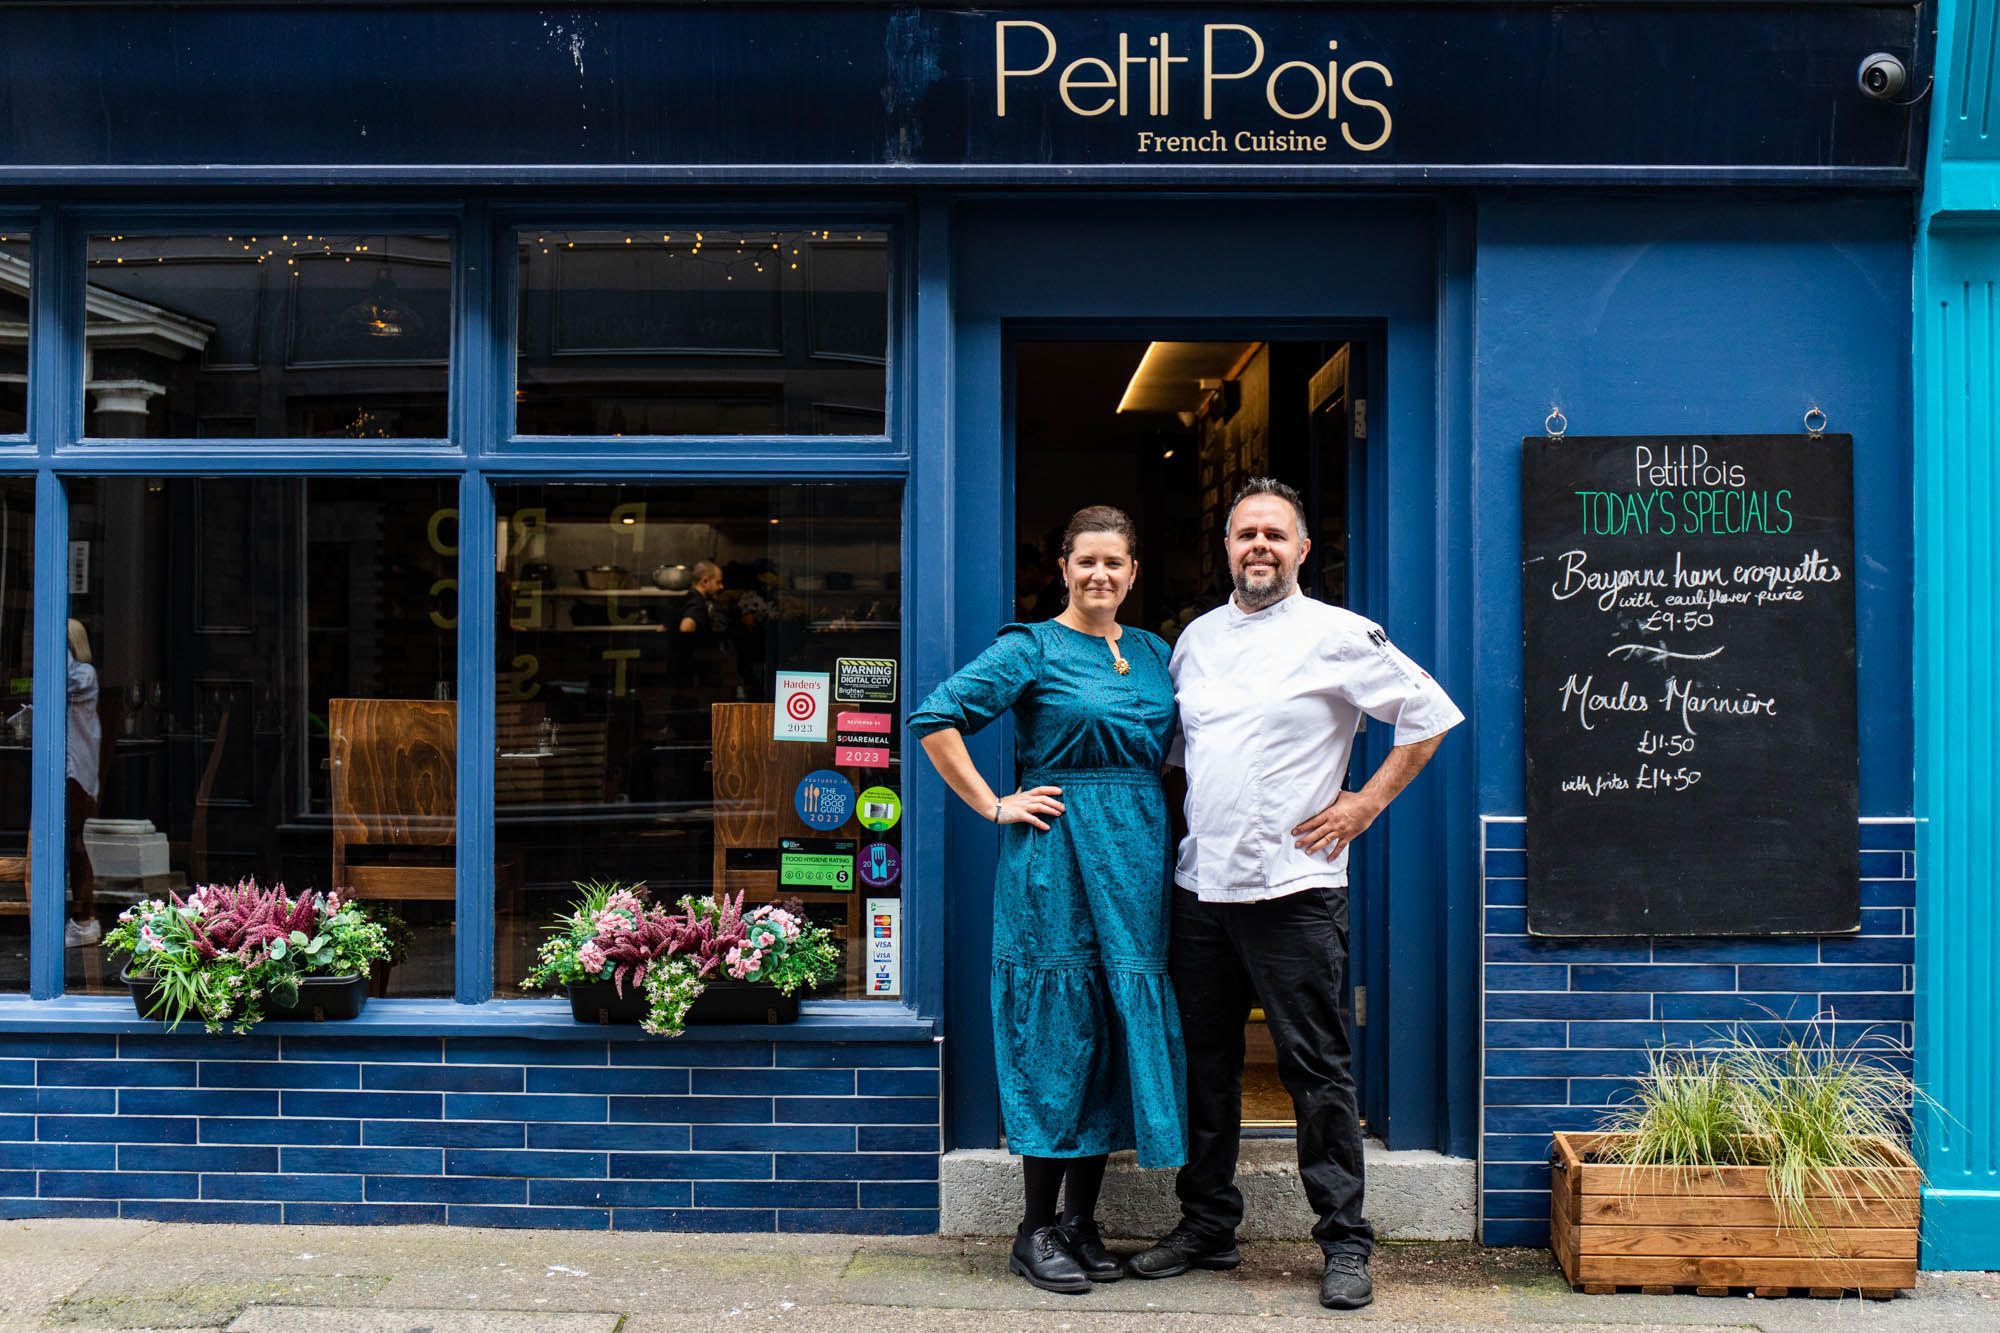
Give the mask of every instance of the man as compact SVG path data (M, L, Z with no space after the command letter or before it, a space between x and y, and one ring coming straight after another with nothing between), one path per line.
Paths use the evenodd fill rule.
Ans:
M1262 1003L1276 1049L1279 1072L1294 1101L1301 1180L1319 1220L1312 1233L1327 1257L1320 1299L1328 1309L1356 1309L1371 1303L1373 1231L1363 1214L1363 1149L1344 1008L1348 847L1422 768L1461 714L1444 692L1367 619L1304 595L1297 586L1298 568L1311 548L1299 494L1281 482L1259 477L1243 487L1231 509L1224 543L1235 592L1228 603L1196 619L1181 635L1170 662L1183 729L1179 762L1186 768L1188 832L1178 856L1170 970L1177 991L1188 1058L1189 1154L1176 1182L1183 1219L1165 1238L1129 1261L1134 1276L1160 1279L1198 1268L1226 1269L1240 1262L1233 1235L1242 1217L1242 1198L1233 1183L1238 1151L1245 1023L1253 1003ZM1341 790L1356 726L1363 713L1395 728L1395 748L1360 791Z
M713 599L724 587L723 571L714 561L698 560L693 569L693 581L677 631L682 634L709 633L713 630Z

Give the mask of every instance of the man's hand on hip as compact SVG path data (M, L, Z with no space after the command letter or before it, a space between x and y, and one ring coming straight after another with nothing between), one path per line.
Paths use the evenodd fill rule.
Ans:
M1385 807L1363 792L1341 791L1333 803L1292 830L1296 846L1315 856L1324 851L1331 857L1369 828Z

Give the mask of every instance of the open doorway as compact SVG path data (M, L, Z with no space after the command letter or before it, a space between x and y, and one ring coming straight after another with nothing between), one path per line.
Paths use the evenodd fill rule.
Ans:
M1231 589L1221 539L1230 500L1249 477L1274 476L1297 487L1307 499L1313 549L1301 571L1301 588L1325 601L1348 605L1351 466L1356 441L1365 436L1366 341L1335 339L1270 340L1021 340L1014 343L1015 618L1026 621L1051 618L1061 610L1063 587L1057 567L1061 532L1075 508L1110 503L1132 514L1140 534L1140 578L1120 617L1174 642L1189 620L1221 604ZM1242 1116L1246 1129L1284 1130L1294 1126L1291 1100L1277 1074L1273 1044L1259 1008L1247 1024ZM1350 933L1349 982L1367 976L1357 928ZM1362 1044L1355 1042L1357 1082L1363 1078Z

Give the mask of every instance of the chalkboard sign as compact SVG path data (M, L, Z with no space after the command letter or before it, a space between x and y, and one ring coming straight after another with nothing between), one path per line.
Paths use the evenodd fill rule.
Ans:
M1542 935L1710 936L1853 932L1859 928L1858 784L1851 437L1802 435L1524 439L1523 520L1528 931Z

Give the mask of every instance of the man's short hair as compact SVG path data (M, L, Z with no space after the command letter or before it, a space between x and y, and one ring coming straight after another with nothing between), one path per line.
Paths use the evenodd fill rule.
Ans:
M1247 499L1257 496L1274 496L1288 502L1294 510L1297 522L1297 535L1303 537L1307 535L1308 520L1305 506L1299 491L1281 481L1270 477L1253 477L1248 480L1236 494L1230 505L1225 526L1225 539L1233 527L1234 510Z
M696 562L692 569L693 578L698 581L712 577L719 577L722 573L721 567L714 561L703 559Z

